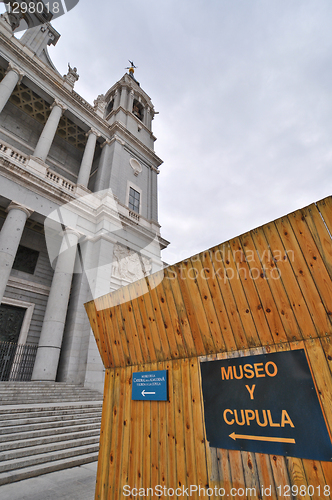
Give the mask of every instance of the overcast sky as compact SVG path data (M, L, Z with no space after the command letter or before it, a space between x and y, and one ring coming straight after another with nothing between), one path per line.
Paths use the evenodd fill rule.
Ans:
M50 47L50 55L61 74L67 73L67 63L77 67L80 78L75 88L91 104L98 94L105 93L123 74L130 58L138 66L135 75L159 112L152 125L157 139L154 151L164 160L159 177L159 217L163 237L172 242L162 256L169 263L173 263L309 204L331 194L332 170L332 0L80 0L78 6L64 16L54 21L54 26L62 35L56 47Z

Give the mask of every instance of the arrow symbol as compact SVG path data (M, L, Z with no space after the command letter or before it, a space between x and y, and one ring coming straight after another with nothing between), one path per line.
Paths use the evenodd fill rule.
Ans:
M148 392L144 390L140 393L143 395L144 398L146 396L144 395L155 394L155 392Z
M228 436L234 440L239 439L253 440L260 441L279 442L288 443L294 443L295 445L295 439L291 438L285 438L271 437L257 436L245 435L235 434L235 432L234 432Z

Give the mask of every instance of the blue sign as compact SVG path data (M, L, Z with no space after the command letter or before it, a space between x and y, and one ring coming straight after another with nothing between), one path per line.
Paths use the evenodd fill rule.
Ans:
M132 380L132 400L138 400L163 401L167 401L167 370L158 370L160 371L139 372L133 373Z

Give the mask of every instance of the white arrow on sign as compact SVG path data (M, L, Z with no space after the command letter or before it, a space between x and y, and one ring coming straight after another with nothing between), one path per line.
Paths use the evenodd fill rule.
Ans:
M140 393L144 396L143 397L145 397L145 395L151 394L155 394L155 392L147 392L144 390Z

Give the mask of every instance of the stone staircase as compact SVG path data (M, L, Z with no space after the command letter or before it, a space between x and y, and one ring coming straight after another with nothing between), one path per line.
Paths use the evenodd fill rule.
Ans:
M98 392L73 385L58 383L36 382L0 382L0 486L9 483L51 472L84 464L98 459L100 428L102 404L102 395Z

